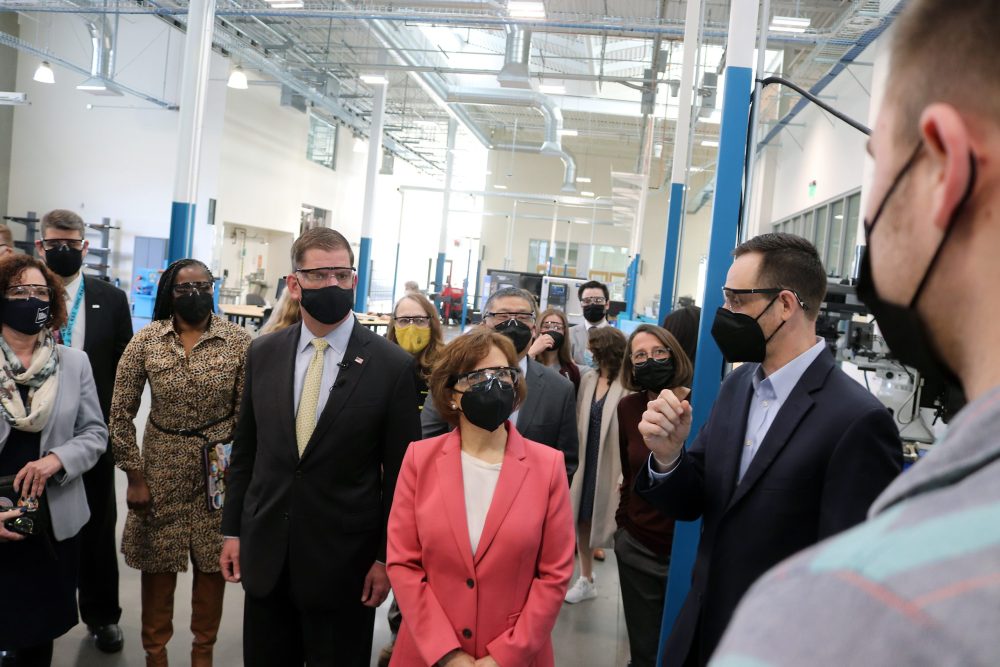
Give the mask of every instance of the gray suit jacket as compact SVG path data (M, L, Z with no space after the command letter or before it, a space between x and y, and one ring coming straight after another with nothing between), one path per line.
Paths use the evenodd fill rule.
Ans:
M518 410L516 429L527 439L563 451L568 479L571 484L578 465L578 438L576 421L575 392L573 384L556 371L528 358L526 378L527 397ZM451 427L440 415L435 408L432 395L428 394L421 416L422 435L424 439L438 436L450 431Z
M46 487L54 537L59 541L74 537L89 519L90 514L82 478L83 473L93 467L107 447L108 433L104 421L87 353L59 345L56 350L59 357L58 382L55 406L41 434L40 457L52 452L57 455L64 468L49 480ZM0 452L6 444L12 427L4 420L0 419Z
M577 365L581 367L581 372L585 372L587 365L584 358L584 355L587 349L589 333L589 328L587 323L582 322L571 326L569 333L571 348L571 354L574 361ZM605 319L599 326L612 326Z

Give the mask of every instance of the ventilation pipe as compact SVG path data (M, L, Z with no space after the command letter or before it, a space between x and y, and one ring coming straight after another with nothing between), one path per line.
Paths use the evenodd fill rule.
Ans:
M504 65L497 78L502 87L507 88L530 89L531 85L529 74L529 63L532 31L515 26L507 25L506 29L507 35Z
M577 193L576 180L577 168L575 158L569 151L561 148L557 151L553 152L546 152L542 150L542 146L529 145L523 144L499 144L494 147L499 151L511 151L540 154L558 157L563 161L564 167L564 180L560 190L565 193Z
M82 83L76 88L97 95L119 95L123 94L112 84L115 56L115 35L107 15L101 15L93 20L89 18L85 20L92 42L92 56L90 77Z

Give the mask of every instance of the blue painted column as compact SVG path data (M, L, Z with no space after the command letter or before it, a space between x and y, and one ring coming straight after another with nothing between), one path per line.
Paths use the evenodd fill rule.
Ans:
M675 134L667 228L666 232L664 262L661 284L658 317L661 323L673 308L679 262L680 241L684 224L687 174L690 151L694 82L699 46L699 29L703 0L688 0L686 12L681 80L678 103L678 117Z
M373 101L366 170L366 180L363 207L360 249L358 264L358 284L354 310L361 313L367 312L367 303L371 282L371 252L373 233L378 175L382 154L384 115L386 92L386 84L382 83L370 84L373 89Z
M439 246L436 266L435 281L435 292L440 294L444 287L444 274L446 261L448 230L448 224L450 212L450 198L452 189L454 165L454 154L457 131L457 121L450 117L448 127L446 160L445 185L442 197L442 203L441 224L439 232ZM436 303L440 307L441 299L439 298Z
M713 207L703 308L698 337L698 351L691 398L693 411L690 444L707 419L720 387L723 358L710 333L715 311L723 305L722 290L732 259L730 254L737 240L750 108L750 96L753 82L752 69L759 0L732 0L728 40L719 153L717 164L717 184ZM679 665L683 657L663 655L663 645L672 628L688 591L700 533L700 521L692 522L676 522L661 633L661 648L658 665Z
M188 20L183 61L183 70L181 86L178 137L178 149L174 196L171 211L170 232L167 250L169 263L192 255L202 138L203 122L206 101L216 4L215 0L191 0L188 9Z

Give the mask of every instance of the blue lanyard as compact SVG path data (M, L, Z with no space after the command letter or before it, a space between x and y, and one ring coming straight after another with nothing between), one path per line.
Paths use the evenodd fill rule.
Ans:
M81 305L83 301L84 289L84 284L82 276L81 282L74 300L72 308L66 325L60 329L60 335L64 346L71 347L73 330L79 311Z

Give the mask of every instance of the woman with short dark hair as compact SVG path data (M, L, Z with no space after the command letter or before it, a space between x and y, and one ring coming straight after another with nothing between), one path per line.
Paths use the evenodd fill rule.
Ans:
M429 380L436 409L455 429L448 434L416 442L409 446L398 478L388 528L387 570L404 619L389 664L402 666L493 667L509 665L554 666L551 635L573 567L573 527L562 452L522 438L508 418L526 397L514 347L506 336L481 327L450 343L441 354Z
M107 445L107 434L88 357L84 352L56 344L52 332L65 324L67 318L62 281L40 261L23 253L0 261L0 477L0 582L6 613L0 627L0 650L17 664L32 667L50 665L54 640L78 623L76 595L80 543L78 535L90 516L82 475L96 464Z
M224 488L214 482L227 464L226 444L230 442L236 419L236 406L243 389L245 362L251 336L242 328L214 314L214 280L208 268L198 260L186 259L173 263L160 278L154 310L154 321L133 337L119 363L111 409L111 435L117 464L128 476L127 503L129 510L121 546L127 564L141 571L142 639L148 667L167 665L166 645L172 634L173 601L177 572L186 571L190 559L194 566L191 630L194 637L190 662L193 667L210 667L222 609L224 585L219 563L223 540L220 528ZM141 452L137 446L134 422L146 382L150 384L151 406Z

